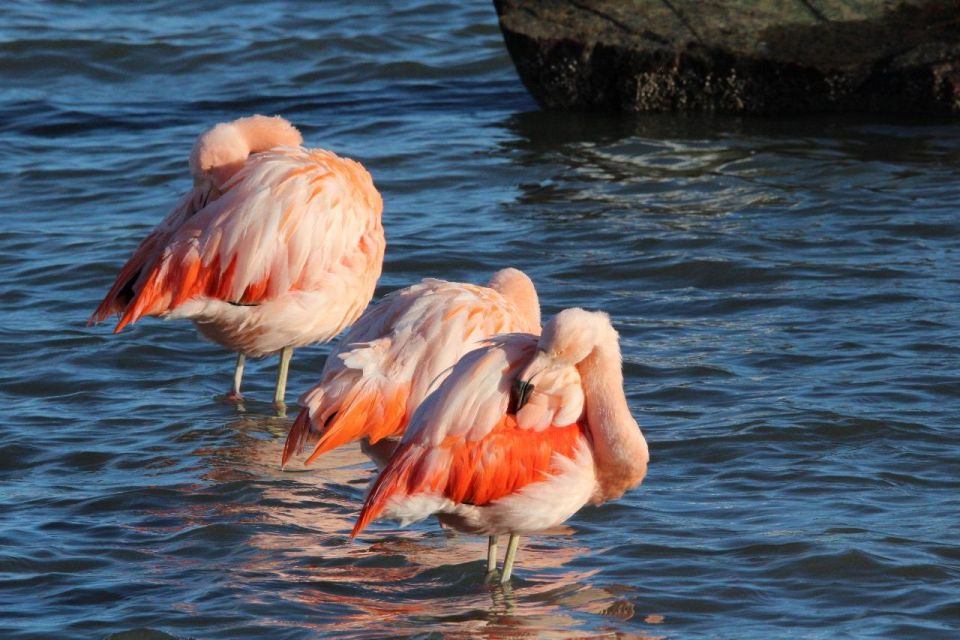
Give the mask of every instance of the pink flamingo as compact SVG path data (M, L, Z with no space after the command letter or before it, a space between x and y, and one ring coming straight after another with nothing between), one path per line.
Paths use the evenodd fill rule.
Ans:
M351 535L356 537L371 521L382 516L398 520L404 525L434 514L445 524L464 532L489 536L487 571L492 575L497 563L497 536L510 534L500 582L510 579L520 535L544 530L565 521L587 503L596 504L619 497L644 479L649 458L647 444L629 410L623 388L622 364L618 336L606 314L574 308L562 311L544 327L542 335L512 334L497 336L462 358L441 385L422 402L393 456L371 488Z
M141 244L121 269L112 287L87 324L98 323L114 313L121 314L115 333L144 316L192 319L203 336L238 353L230 399L239 400L245 356L259 357L281 352L274 402L282 408L290 359L295 347L331 339L358 318L370 300L381 272L385 243L381 222L382 200L362 165L324 150L303 148L300 132L283 118L256 115L217 125L201 135L193 147L189 164L195 185Z
M536 334L540 333L540 313L538 297L532 281L522 271L510 268L496 272L486 287L432 279L391 293L368 310L341 341L327 360L319 383L300 398L302 409L289 432L282 456L282 466L309 441L317 441L315 448L304 464L309 464L324 453L349 442L363 439L366 445L384 444L367 450L378 463L384 463L395 445L395 437L401 435L415 409L466 352L477 346L479 340L501 333L520 331Z

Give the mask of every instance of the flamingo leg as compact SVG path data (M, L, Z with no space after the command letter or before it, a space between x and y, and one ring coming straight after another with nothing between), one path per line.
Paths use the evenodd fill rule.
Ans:
M233 379L233 382L231 390L226 397L229 401L240 402L243 398L240 392L241 383L244 371L245 361L245 355L242 353L238 353Z
M287 380L289 369L289 365L293 352L293 347L283 347L280 353L280 361L278 369L274 400L274 405L278 408L285 407L284 399Z
M501 574L501 584L507 584L510 580L518 546L520 536L511 532L504 561L502 576Z
M487 565L487 573L488 575L494 572L497 566L498 544L498 540L497 536L490 536L488 544Z

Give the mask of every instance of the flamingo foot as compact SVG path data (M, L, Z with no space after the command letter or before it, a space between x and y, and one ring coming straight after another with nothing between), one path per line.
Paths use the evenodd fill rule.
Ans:
M238 391L232 389L222 397L223 401L229 404L241 404L245 399L243 395Z

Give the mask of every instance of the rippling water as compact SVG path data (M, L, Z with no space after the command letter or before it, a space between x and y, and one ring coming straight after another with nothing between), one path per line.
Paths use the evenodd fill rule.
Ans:
M0 230L0 390L5 413L0 432L0 636L6 638L301 638L327 634L360 638L438 633L452 637L860 638L960 638L960 376L957 372L960 227L960 126L947 122L899 122L858 118L764 120L664 116L631 118L537 113L504 52L491 3L354 3L263 2L251 5L157 1L120 6L7 0L0 26L0 169L6 210ZM482 584L484 540L444 532L429 522L402 531L383 523L355 543L346 536L373 468L355 448L337 452L310 472L280 473L277 459L290 418L276 418L269 407L275 362L249 365L245 411L213 400L229 387L232 357L197 338L190 323L145 321L120 335L83 325L122 261L189 183L185 160L194 136L211 123L253 113L281 113L301 126L307 140L364 161L384 194L388 252L380 294L427 276L481 281L500 266L515 265L533 274L548 315L573 304L606 309L622 334L629 401L651 444L651 471L644 485L618 502L581 512L560 530L525 540L512 590ZM320 345L297 352L289 388L295 393L314 383L328 348Z

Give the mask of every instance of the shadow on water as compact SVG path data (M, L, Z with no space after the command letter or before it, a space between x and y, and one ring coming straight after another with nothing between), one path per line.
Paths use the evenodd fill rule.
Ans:
M811 152L833 140L835 144L846 141L850 144L850 151L865 150L864 160L884 160L883 154L878 158L875 153L886 154L900 162L913 150L924 160L928 160L930 150L954 154L959 152L950 139L956 136L955 123L949 119L928 117L918 118L863 115L796 116L781 118L746 117L718 114L617 114L572 112L528 111L508 115L499 126L513 134L503 145L534 152L553 150L571 143L593 143L601 146L616 143L626 138L636 138L651 141L706 141L730 138L730 143L748 146L753 142L806 141Z
M710 196L711 182L733 181L748 194L759 196L760 190L803 190L816 185L825 175L807 171L807 162L821 160L835 180L851 179L850 187L860 187L854 180L866 164L898 173L896 177L912 175L908 166L915 161L917 173L934 159L955 164L960 160L960 150L955 143L956 130L949 121L844 116L771 119L714 115L666 114L632 115L578 113L528 112L508 116L501 126L512 134L499 143L504 153L521 165L542 176L538 183L522 183L518 204L595 198L623 208L635 201L614 200L616 196L644 196L654 200L659 193L693 187L694 194ZM693 199L704 210L734 207L736 203L725 199L719 206L710 197ZM586 184L601 188L603 196L585 189ZM677 214L676 209L664 209L664 213ZM553 175L542 173L553 166Z

